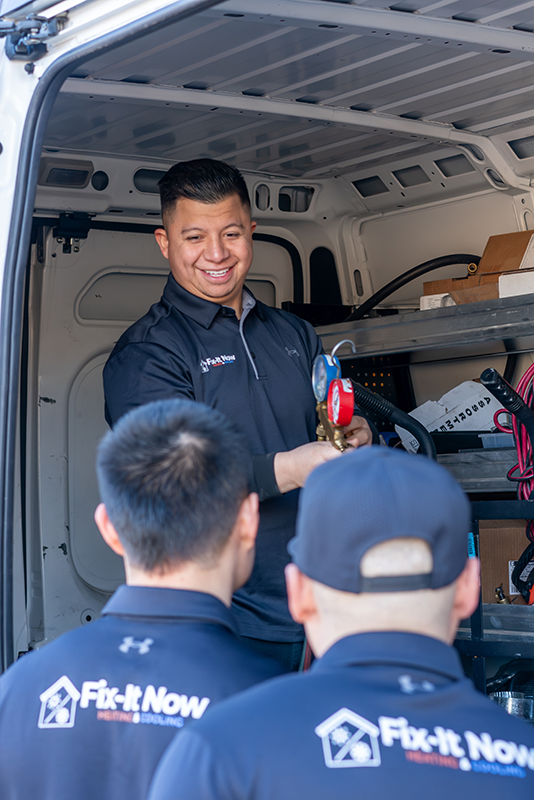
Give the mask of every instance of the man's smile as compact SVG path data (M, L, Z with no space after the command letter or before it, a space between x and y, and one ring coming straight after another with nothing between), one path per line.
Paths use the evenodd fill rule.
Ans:
M223 269L215 271L216 270L208 270L202 269L201 271L212 278L218 279L219 278L224 278L234 267L227 267Z

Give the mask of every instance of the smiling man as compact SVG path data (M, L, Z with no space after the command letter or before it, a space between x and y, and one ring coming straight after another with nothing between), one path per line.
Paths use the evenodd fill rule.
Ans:
M191 293L208 301L220 303L234 309L238 317L241 317L243 287L252 259L252 234L257 224L250 219L250 210L238 195L234 194L214 204L201 203L187 198L181 198L177 204L176 213L171 212L164 215L166 228L158 229L155 235L164 257L169 260L173 276L182 287Z
M255 569L249 582L235 595L234 605L241 634L256 648L278 659L288 670L297 669L302 655L303 629L289 616L283 571L288 559L285 546L294 533L299 489L315 466L340 455L329 443L314 442L317 420L311 382L311 365L323 346L310 325L294 316L257 301L244 285L253 257L252 235L257 223L251 220L249 192L237 168L208 158L173 165L160 182L163 225L155 234L163 255L169 262L171 273L160 302L123 334L110 356L104 372L107 422L112 425L128 410L154 400L181 397L203 402L221 411L236 422L248 440L254 468L254 488L262 500ZM371 443L369 424L360 416L354 418L347 433L355 446Z

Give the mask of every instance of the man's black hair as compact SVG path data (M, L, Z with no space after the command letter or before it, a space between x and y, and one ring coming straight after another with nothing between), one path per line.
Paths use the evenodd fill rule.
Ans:
M220 202L233 195L238 195L243 205L249 209L251 208L249 193L245 182L239 170L233 166L221 161L206 158L180 162L171 167L158 184L160 192L162 215L172 212L176 203L181 197L203 203L211 204Z
M250 457L246 441L234 426L222 414L202 404L184 400L175 399L154 402L137 408L125 415L100 443L97 456L97 472L101 498L132 564L145 571L163 574L183 562L196 561L211 566L228 541L241 504L248 493Z

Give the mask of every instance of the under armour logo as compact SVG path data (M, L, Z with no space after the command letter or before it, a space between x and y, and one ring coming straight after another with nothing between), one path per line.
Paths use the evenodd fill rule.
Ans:
M150 638L146 638L142 641L136 641L132 636L128 636L123 638L123 643L119 646L119 650L124 653L128 653L131 648L138 649L140 656L149 652L151 645L155 642Z
M414 681L412 677L408 674L398 676L398 681L402 692L406 694L413 694L419 692L433 692L436 688L434 684L427 680L419 681Z
M295 355L298 357L300 357L298 351L295 349L291 349L291 350L287 347L285 347L286 350L289 356L291 356L291 357Z

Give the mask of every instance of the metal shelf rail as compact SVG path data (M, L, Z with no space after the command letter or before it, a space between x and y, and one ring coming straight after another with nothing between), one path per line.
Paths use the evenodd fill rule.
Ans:
M317 333L321 337L325 351L329 352L340 339L350 339L355 343L358 357L410 352L461 345L472 345L493 341L526 337L534 335L534 295L524 295L425 311L417 311L347 323L341 323L317 328Z

